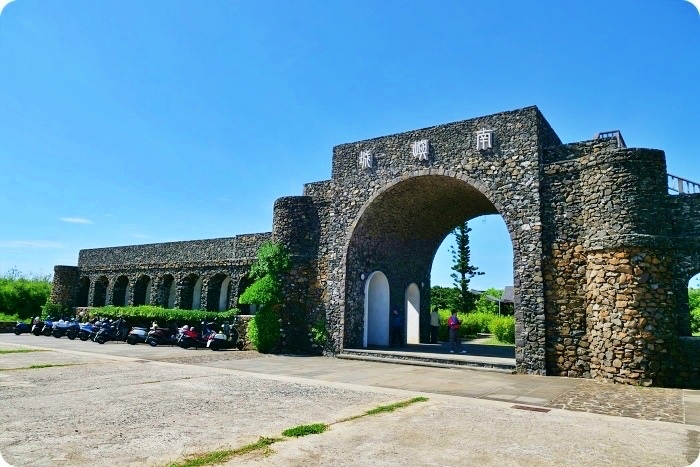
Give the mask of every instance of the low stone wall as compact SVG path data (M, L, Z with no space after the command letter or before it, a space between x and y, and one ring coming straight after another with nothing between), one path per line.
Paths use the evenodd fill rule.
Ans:
M16 324L16 322L0 322L0 333L8 333L13 332L13 330Z

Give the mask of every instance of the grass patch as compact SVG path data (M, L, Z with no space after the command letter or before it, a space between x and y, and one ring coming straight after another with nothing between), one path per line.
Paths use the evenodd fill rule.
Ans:
M428 398L424 397L416 397L409 400L403 401L387 405L377 407L373 409L366 411L363 415L367 416L370 415L374 415L382 413L392 412L400 408L406 407L415 403L428 401Z
M222 463L227 461L236 456L242 455L259 450L268 450L269 446L281 440L278 438L272 438L260 437L258 441L241 447L236 449L229 449L209 452L190 456L181 462L170 463L167 467L198 467Z
M41 349L17 349L15 350L0 350L0 355L5 354L23 353L38 352L44 352L49 350Z
M0 371L12 371L17 370L38 369L56 367L60 367L75 366L80 364L35 364L25 367L24 367L0 369Z
M270 447L272 444L286 440L283 438L272 438L260 437L258 441L235 449L227 449L191 455L186 457L183 461L167 464L167 467L200 467L224 463L235 457L257 451L262 451L263 455L273 452ZM409 400L399 402L383 406L379 406L374 409L368 410L363 414L336 421L334 424L340 423L360 418L366 416L387 412L391 412L415 403L428 401L427 397L416 397ZM301 425L285 430L282 434L286 437L300 437L310 435L323 433L329 429L329 425L321 423L306 425Z
M477 343L480 345L490 345L499 346L514 347L514 344L505 343L500 341L495 337L492 337L487 340L481 341Z
M321 423L315 423L317 424L301 425L297 426L283 431L282 434L287 437L301 437L310 435L315 434L319 434L325 432L329 427L328 425Z
M15 314L10 314L2 312L0 312L0 322L15 322L21 319ZM25 320L21 320L22 321L27 321Z

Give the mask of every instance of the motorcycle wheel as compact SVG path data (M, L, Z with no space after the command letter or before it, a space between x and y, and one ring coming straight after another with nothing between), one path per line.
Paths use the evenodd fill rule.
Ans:
M89 338L89 334L82 333L78 335L81 341L87 341Z
M76 333L72 332L69 332L65 335L69 338L67 339L73 340L77 337Z
M48 330L42 330L42 334L47 337L51 335L52 331L51 329L46 329Z
M238 341L236 344L236 348L240 351L242 351L244 348L244 343L242 341Z
M38 336L41 335L41 330L39 329L34 329L32 332L32 333L34 336Z
M100 343L98 344L103 344L107 341L106 340L105 336L100 336L102 335L95 337L95 342Z
M209 347L212 351L218 351L219 349L219 345L216 343L212 341Z
M191 347L191 343L187 341L182 341L180 344L180 346L184 349L189 349Z
M59 332L54 332L52 333L53 337L58 338L62 337L62 334Z
M155 347L159 344L158 343L157 339L151 338L149 338L147 342L151 347Z

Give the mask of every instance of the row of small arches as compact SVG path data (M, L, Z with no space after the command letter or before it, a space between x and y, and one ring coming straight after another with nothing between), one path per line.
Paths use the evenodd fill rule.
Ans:
M99 307L108 305L121 306L155 305L167 308L194 309L205 309L209 311L223 311L233 307L233 282L231 276L224 274L216 274L207 279L193 273L178 280L171 274L167 274L155 279L143 273L134 279L122 274L111 281L105 274L92 279L87 276L80 277L76 299L77 306ZM236 299L251 283L245 276L239 283L235 295ZM242 306L244 313L250 312L247 307Z

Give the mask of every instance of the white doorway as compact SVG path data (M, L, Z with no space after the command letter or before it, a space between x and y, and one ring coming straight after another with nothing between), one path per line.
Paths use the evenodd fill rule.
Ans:
M406 326L406 344L416 344L420 343L419 321L420 299L420 289L414 282L407 287L405 294Z
M220 289L219 302L218 311L224 311L228 309L229 296L229 292L231 281L231 277L226 277L222 283Z
M193 291L192 309L195 310L201 309L201 297L202 287L203 281L201 277L197 279L197 280L194 286Z
M381 271L374 271L367 279L365 286L364 321L364 336L363 343L364 347L371 345L389 345L389 330L390 296L388 279Z

